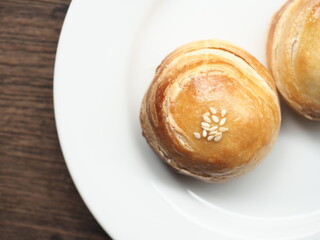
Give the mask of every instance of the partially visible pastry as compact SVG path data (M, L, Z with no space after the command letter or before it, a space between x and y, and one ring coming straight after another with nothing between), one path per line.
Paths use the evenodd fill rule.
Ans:
M264 66L244 50L225 42L216 40L204 40L183 45L166 57L157 69L155 76L142 102L140 118L143 134L154 151L169 165L178 172L209 182L217 182L229 179L242 174L253 168L270 150L278 135L280 124L280 109L274 81Z
M306 118L313 120L320 120L320 0L290 0L274 15L271 25L267 45L267 53L268 65L272 73L279 91L289 105Z

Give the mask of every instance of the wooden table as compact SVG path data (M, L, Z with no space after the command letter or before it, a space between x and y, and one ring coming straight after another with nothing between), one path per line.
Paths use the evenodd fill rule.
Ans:
M56 49L61 27L70 2L70 0L0 0L0 7L0 240L37 240L102 239L110 239L94 219L82 201L70 177L61 152L56 131L53 109L53 72Z

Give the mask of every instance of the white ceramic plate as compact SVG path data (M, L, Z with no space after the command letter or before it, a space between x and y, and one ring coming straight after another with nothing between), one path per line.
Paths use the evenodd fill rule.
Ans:
M54 87L55 112L59 135L66 162L79 192L94 215L105 230L116 240L157 240L170 239L233 240L246 239L259 240L320 239L320 123L305 120L283 106L283 122L280 136L271 153L254 171L240 178L221 184L208 184L173 173L155 156L142 137L138 118L141 99L153 76L156 67L166 55L180 45L190 41L211 38L223 39L242 47L265 63L264 49L268 25L274 12L283 4L285 0L210 0L142 1L74 0L68 13L61 36L56 63Z

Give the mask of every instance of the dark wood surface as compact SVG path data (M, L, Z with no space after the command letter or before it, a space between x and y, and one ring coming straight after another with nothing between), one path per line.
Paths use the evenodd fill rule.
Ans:
M70 177L61 152L56 132L53 108L53 72L56 49L61 27L70 2L70 0L0 0L0 240L42 239L46 240L81 239L110 239L94 219L82 201Z

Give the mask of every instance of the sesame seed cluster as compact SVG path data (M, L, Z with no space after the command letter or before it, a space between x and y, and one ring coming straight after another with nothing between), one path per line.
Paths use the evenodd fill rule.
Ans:
M221 109L220 114L219 113L214 107L210 107L208 112L204 113L202 116L203 122L202 120L200 128L202 130L199 132L194 132L193 134L195 138L199 139L204 138L208 141L212 141L217 142L221 141L222 138L224 133L228 132L229 130L228 128L223 126L226 124L227 118L226 119L227 112L225 109Z

